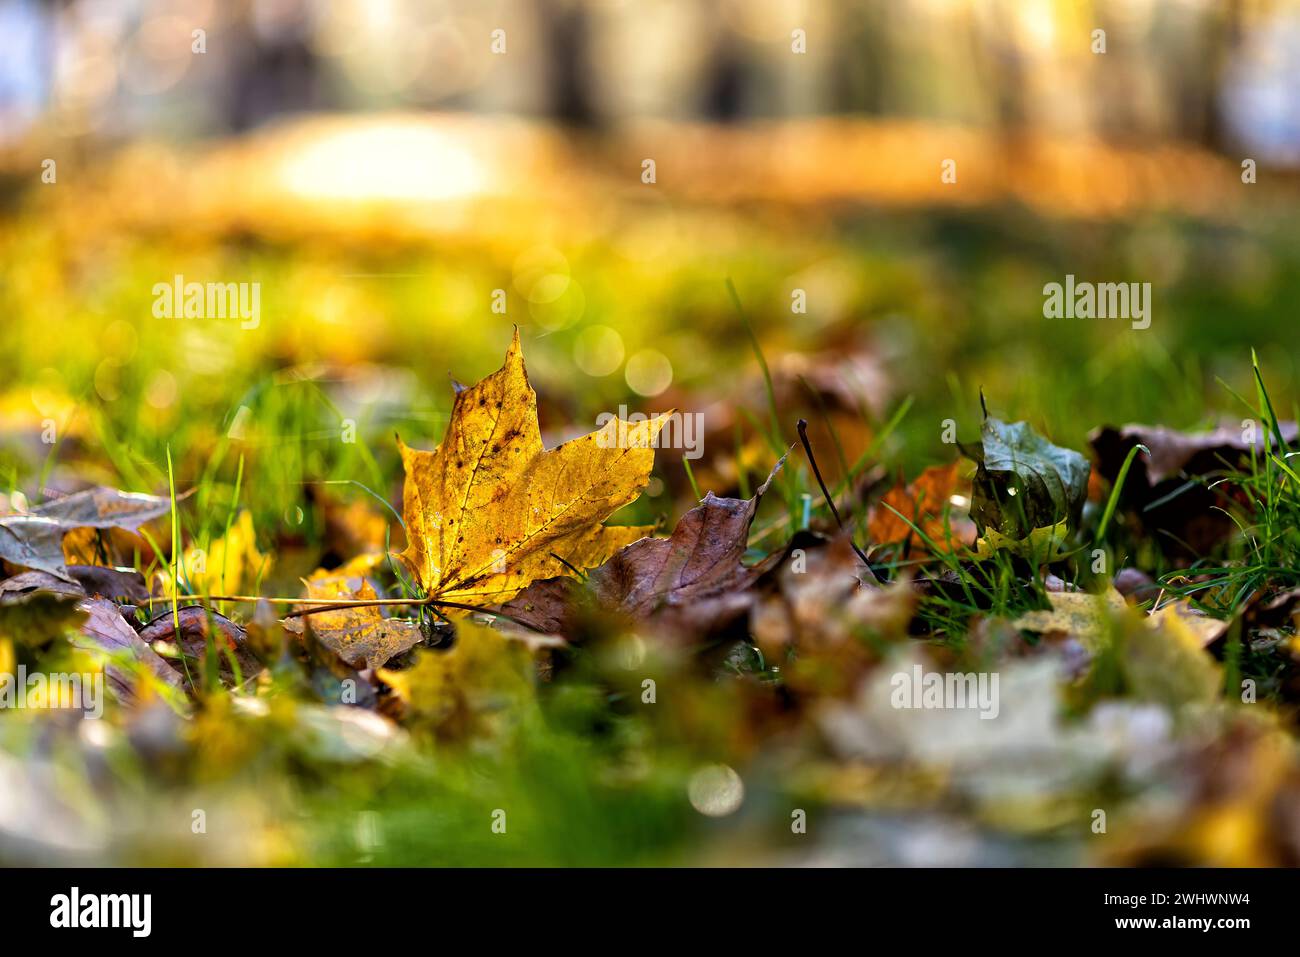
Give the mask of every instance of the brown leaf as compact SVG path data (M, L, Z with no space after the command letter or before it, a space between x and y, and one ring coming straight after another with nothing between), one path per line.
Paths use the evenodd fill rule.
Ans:
M183 692L183 680L166 660L157 654L125 620L116 604L106 599L98 598L87 598L78 605L88 616L81 628L81 638L70 642L76 647L132 661L163 685L176 691ZM138 698L136 682L129 670L112 661L107 661L104 669L110 688L118 700L127 705L134 704Z
M148 601L150 594L143 577L139 572L95 565L68 565L67 572L84 590L87 595L107 598L120 603L133 604L142 604Z
M1188 481L1248 465L1252 448L1260 455L1264 449L1263 424L1257 426L1253 446L1241 427L1227 424L1209 432L1187 433L1163 427L1133 424L1120 427L1105 426L1089 436L1099 472L1113 484L1130 450L1137 444L1145 445L1152 454L1139 453L1134 459L1120 496L1120 504L1137 515L1148 530L1165 533L1157 540L1177 552L1202 556L1235 532L1235 523L1219 509L1231 506L1230 491L1225 485L1212 489L1203 484ZM1281 423L1281 431L1289 443L1297 438L1296 423Z
M750 599L746 592L761 571L742 564L750 529L759 503L784 461L784 457L751 499L720 498L708 492L700 505L685 514L668 538L647 538L630 544L588 575L587 587L598 608L633 618L670 615L674 624L692 633L717 627L744 615ZM582 588L571 580L548 579L534 583L501 608L506 613L541 630L572 634L572 615Z
M969 502L970 481L962 462L956 461L947 465L933 466L924 470L913 482L890 489L872 509L869 516L867 532L872 544L887 544L901 542L916 535L909 521L922 531L932 542L952 548L958 545L971 545L975 539L975 526L964 513L951 511L950 500L954 495L963 494Z
M1099 471L1108 478L1114 478L1131 448L1138 443L1150 449L1150 456L1140 455L1134 460L1130 474L1134 479L1140 478L1151 488L1169 479L1187 475L1203 475L1223 469L1226 461L1229 465L1242 465L1249 461L1251 450L1261 455L1264 450L1263 424L1257 424L1254 432L1255 442L1251 443L1241 427L1231 424L1223 425L1211 431L1191 433L1165 427L1131 424L1120 427L1104 426L1090 435L1090 442L1097 454ZM1279 425L1287 442L1295 441L1299 433L1295 422L1284 422Z
M381 667L394 657L408 650L422 640L423 634L417 622L412 620L384 618L378 605L320 612L310 615L310 626L318 639L350 666L376 668ZM377 600L376 592L369 582L319 572L306 582L309 597L314 599ZM297 610L308 610L311 606L301 605Z
M164 497L132 493L101 487L72 494L37 507L24 514L0 516L0 558L20 566L44 571L70 581L64 560L63 537L65 533L79 528L136 530L144 523L168 513L171 509L171 499Z
M919 596L907 579L883 587L867 584L859 577L862 567L845 533L824 544L795 540L807 547L789 548L783 561L765 575L749 618L753 637L771 667L779 667L786 685L798 691L837 695L850 693L862 673L879 659L883 647L906 638Z
M213 635L220 677L227 686L236 685L236 676L230 660L232 656L238 666L240 681L245 682L263 670L261 664L248 648L244 629L218 613L192 605L179 609L174 617L171 609L156 616L140 632L140 638L151 646L157 641L177 645L185 661L169 660L168 664L189 681L197 681L207 657L209 635ZM176 627L177 618L180 625L179 642Z
M85 593L83 587L74 581L61 579L47 572L34 570L14 575L0 582L0 597L25 594L39 590L45 590L65 595L84 597Z

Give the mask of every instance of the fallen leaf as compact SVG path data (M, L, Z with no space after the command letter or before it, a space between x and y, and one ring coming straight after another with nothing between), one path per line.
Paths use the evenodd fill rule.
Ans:
M127 492L101 487L72 494L37 507L24 514L0 516L0 558L20 566L44 571L70 581L65 565L63 536L74 529L123 529L134 532L146 522L166 514L171 511L171 499L164 497Z
M124 569L95 565L70 565L66 566L68 573L81 587L87 595L107 598L120 603L136 605L146 603L151 597L142 574L132 569Z
M1200 624L1189 608L1169 606L1164 613L1148 616L1132 609L1112 586L1102 596L1083 592L1055 592L1047 594L1052 610L1027 612L1012 623L1014 627L1035 632L1065 634L1078 640L1091 655L1112 654L1123 678L1125 688L1136 697L1174 706L1191 701L1208 701L1216 696L1221 685L1220 669L1204 649L1208 632L1221 632L1228 624L1210 619Z
M1099 472L1113 484L1130 450L1141 443L1151 452L1135 456L1118 499L1122 508L1136 516L1147 530L1161 533L1156 540L1168 551L1182 555L1203 556L1236 532L1237 526L1222 509L1232 510L1232 488L1228 483L1209 488L1209 479L1230 469L1247 468L1252 454L1264 454L1263 425L1256 427L1253 444L1248 433L1238 426L1225 425L1209 432L1187 433L1163 427L1132 424L1120 427L1106 426L1093 432L1090 439ZM1297 439L1296 423L1279 424L1288 442Z
M528 383L517 330L502 369L456 395L446 436L435 451L422 451L400 444L406 475L402 504L409 545L401 556L429 597L479 606L507 601L531 582L600 564L622 547L651 533L647 527L606 527L599 523L635 498L648 481L654 458L652 443L667 420L667 414L633 426L612 418L604 428L548 451L543 448L536 413L536 394Z
M1135 479L1152 488L1169 479L1192 475L1203 475L1223 469L1225 465L1235 467L1248 463L1251 452L1263 455L1265 438L1262 425L1257 425L1251 433L1236 425L1222 425L1211 431L1191 433L1161 426L1132 424L1119 427L1105 426L1093 432L1089 440L1097 455L1098 471L1112 481L1131 449L1138 444L1145 445L1151 454L1137 456L1130 468L1130 481ZM1300 434L1295 422L1279 423L1284 439L1294 442Z
M336 703L374 709L379 702L373 686L360 673L324 644L317 636L310 617L290 620L302 622L301 638L310 686L325 703Z
M1036 529L1048 528L1066 521L1071 529L1077 526L1086 495L1089 470L1088 461L1077 452L1056 446L1038 434L1025 422L1007 423L987 417L982 426L980 443L961 446L963 452L977 463L978 468L973 482L971 514L981 533L992 530L1010 539L1025 539Z
M1062 521L1055 525L1032 529L1027 535L1018 538L1005 536L993 527L987 528L976 543L975 553L980 559L989 558L997 551L1005 551L1020 557L1032 566L1042 566L1061 559L1067 551L1071 530L1068 522Z
M312 628L317 638L344 661L355 668L378 668L421 641L424 635L418 623L412 620L385 618L377 605L320 612L310 615ZM314 599L377 600L377 594L369 582L318 572L305 582L309 597ZM301 605L297 610L307 610L311 606Z
M932 542L951 548L959 544L970 545L974 539L974 525L962 513L950 511L950 501L954 495L964 493L969 499L969 483L963 477L962 462L954 462L948 465L933 466L926 469L912 482L905 485L900 483L888 491L871 510L866 532L871 544L888 544L900 542L917 535L911 525L918 527Z
M84 588L74 580L59 578L45 571L33 570L14 575L0 582L0 599L9 596L26 594L40 590L44 590L80 598L85 596Z
M199 606L190 605L173 612L169 610L157 616L141 629L138 636L151 647L160 642L176 645L184 660L166 659L171 667L186 678L187 684L197 681L205 665L211 635L221 680L229 687L245 682L263 670L261 664L248 648L244 629L224 616ZM178 641L176 625L178 619L180 627Z
M1026 612L1012 622L1014 628L1043 633L1058 633L1079 639L1090 652L1095 652L1100 648L1111 628L1115 616L1128 608L1123 597L1112 586L1100 595L1079 591L1050 592L1046 595L1052 609Z
M841 696L853 690L862 674L879 659L886 648L907 637L920 595L905 577L884 587L861 581L862 566L845 533L820 546L787 549L787 557L798 554L798 561L787 559L765 573L749 617L752 635L770 668L779 668L784 684L797 691Z
M1207 703L1218 699L1223 685L1222 668L1204 648L1203 633L1190 626L1184 615L1176 612L1165 616L1138 618L1135 612L1123 615L1124 626L1119 636L1119 658L1126 689L1133 697L1157 702L1173 709L1188 703Z
M124 619L117 605L107 599L87 598L77 606L88 615L78 635L69 642L79 649L99 654L104 662L104 671L115 697L124 704L133 705L141 696L142 689L137 679L138 674L145 676L163 689L184 693L182 678Z
M1196 609L1184 599L1179 599L1151 612L1146 621L1152 627L1170 629L1181 633L1180 640L1204 648L1210 646L1225 634L1231 625L1231 621L1214 618Z
M586 586L592 599L602 610L632 618L644 618L665 612L673 612L672 626L691 633L743 615L751 601L746 592L761 570L743 565L742 560L758 504L784 462L783 457L751 499L720 498L708 492L702 502L683 516L668 538L644 538L627 546L587 576ZM547 632L569 633L573 607L583 589L571 579L546 579L534 583L501 608L506 614Z

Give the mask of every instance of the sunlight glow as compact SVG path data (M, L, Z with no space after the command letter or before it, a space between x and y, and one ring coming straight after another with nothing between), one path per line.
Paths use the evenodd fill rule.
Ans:
M324 133L290 154L281 163L277 174L287 190L301 197L329 201L391 201L434 202L464 199L483 193L488 178L477 159L449 135L419 123L387 120Z

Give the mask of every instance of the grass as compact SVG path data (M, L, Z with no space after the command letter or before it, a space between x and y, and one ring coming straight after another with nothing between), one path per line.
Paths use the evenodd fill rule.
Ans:
M978 433L983 391L995 416L1027 420L1056 443L1081 450L1094 426L1138 420L1192 428L1230 412L1258 420L1266 442L1248 470L1228 469L1214 480L1232 491L1238 535L1222 553L1174 566L1121 507L1118 488L1085 517L1072 560L1052 566L1065 580L1096 589L1084 556L1093 546L1156 573L1167 597L1184 597L1214 615L1233 615L1264 588L1300 584L1300 466L1281 437L1274 409L1295 407L1289 302L1300 301L1300 242L1289 219L1228 226L1160 219L1121 225L1043 222L1018 209L966 214L853 212L797 235L747 222L735 247L707 251L685 243L650 265L633 262L606 242L569 252L586 304L577 322L547 325L516 295L506 317L489 316L486 293L509 275L514 250L285 246L229 235L186 249L165 237L121 236L111 268L91 269L38 218L20 215L0 237L0 369L8 386L0 410L19 436L53 417L56 443L0 442L0 476L31 500L80 480L172 495L171 533L135 562L145 574L180 565L170 543L227 541L242 511L251 514L260 548L276 558L242 590L289 597L328 554L328 498L366 502L390 520L384 544L400 537L400 467L393 435L427 448L439 441L453 396L446 373L471 382L498 366L513 322L520 322L549 440L623 403L645 410L671 397L637 397L619 376L583 377L571 360L578 331L595 323L618 328L630 353L653 346L673 361L675 397L700 404L755 395L715 437L703 463L659 466L660 485L617 520L673 524L705 491L748 497L781 455L801 413L831 437L815 450L842 518L882 579L916 574L923 560L951 581L922 599L919 619L933 641L966 656L973 622L1048 607L1042 571L1002 552L982 562L930 539L920 527L906 547L878 549L865 536L864 489L957 455L940 437L949 418L964 438ZM295 863L621 864L683 861L710 826L680 798L692 772L720 752L750 757L749 726L721 681L688 686L701 704L653 722L628 712L626 684L591 654L581 656L512 733L484 750L440 744L383 761L326 761L303 739L304 703L267 725L243 720L210 683L210 719L189 733L209 750L179 768L162 752L151 768L120 741L108 746L124 806L164 781L170 797L201 781L233 809L254 795L278 820L265 825L274 860ZM1117 279L1148 274L1155 246L1168 256L1151 331L1043 320L1040 287L1068 273ZM159 277L207 271L258 277L264 287L264 325L255 331L151 318L148 291ZM869 352L892 379L886 394L841 416L803 379L804 410L777 402L781 355ZM780 548L795 529L836 525L806 456L792 452L750 538L754 556ZM1226 647L1229 676L1257 676L1265 699L1280 701L1281 652L1233 635ZM805 796L775 768L754 773L760 830L781 833L790 802ZM123 855L194 855L186 844L144 841ZM391 562L383 579L392 595L418 597L416 586ZM735 680L776 683L760 655ZM794 282L810 286L808 315L788 312ZM89 802L95 776L72 761L67 772ZM5 728L10 753L35 753L37 741ZM1249 403L1217 381L1255 384ZM396 281L346 278L363 272L412 274ZM714 460L735 460L735 473L723 484ZM504 836L489 827L496 808L509 816ZM273 679L300 692L301 678L285 671ZM217 667L211 655L200 666L211 683ZM361 820L378 838L357 838ZM1219 257L1225 243L1243 256Z

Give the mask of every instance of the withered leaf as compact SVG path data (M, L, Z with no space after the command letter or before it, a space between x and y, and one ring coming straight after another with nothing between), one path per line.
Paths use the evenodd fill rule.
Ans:
M1112 628L1114 619L1128 609L1124 599L1112 586L1101 595L1080 591L1052 591L1047 594L1050 610L1027 611L1012 622L1014 627L1028 631L1044 633L1057 633L1078 639L1091 652L1097 651Z
M371 606L318 612L310 615L310 625L317 638L350 666L360 668L378 668L421 641L423 634L418 623L412 620L384 618L379 607ZM367 581L335 576L327 572L318 572L306 581L309 597L314 599L377 600L377 595L372 585ZM298 610L308 610L310 606L302 605Z
M184 660L169 662L174 669L191 681L197 681L207 659L210 635L220 676L226 686L234 686L237 678L234 665L238 665L238 681L245 682L262 670L262 665L248 648L244 629L217 612L191 605L178 609L175 615L169 610L156 616L139 633L141 639L152 647L156 641L176 645ZM180 625L179 638L176 627L177 619Z
M1264 454L1263 425L1254 431L1227 424L1208 432L1188 433L1164 427L1132 424L1120 427L1106 426L1094 431L1090 437L1098 472L1113 484L1130 450L1141 443L1151 452L1135 456L1120 494L1121 507L1136 514L1147 530L1161 533L1156 540L1170 552L1202 556L1233 534L1237 526L1222 509L1231 509L1231 487L1225 484L1211 488L1208 478L1229 469L1246 467L1252 453ZM1279 423L1283 435L1289 443L1297 439L1297 425L1292 422Z
M901 483L888 491L872 509L868 520L867 533L871 544L887 544L901 542L917 534L911 526L915 524L932 542L945 547L973 543L975 527L963 514L949 510L950 499L958 492L969 495L969 481L963 478L962 462L926 468L914 481L905 485Z
M70 640L74 647L106 655L104 670L110 689L122 704L133 704L139 696L138 683L130 668L136 668L165 689L183 693L183 682L180 676L125 620L116 604L106 599L88 597L77 606L88 615L77 636Z
M1131 465L1130 481L1137 480L1151 488L1173 477L1203 475L1246 463L1252 451L1262 455L1266 445L1262 426L1249 431L1230 423L1205 432L1185 432L1161 426L1130 424L1122 427L1105 426L1094 431L1088 439L1096 453L1099 472L1108 479L1114 480L1129 451L1138 444L1145 445L1151 454L1138 456ZM1295 441L1300 433L1295 422L1279 423L1284 438L1289 442Z
M107 598L121 603L132 604L142 604L151 597L142 574L132 569L119 569L105 566L89 565L68 565L67 570L72 579L80 585L87 595Z
M784 462L784 457L751 499L720 498L710 493L680 520L668 538L646 538L630 544L588 575L586 586L597 605L606 611L642 619L656 613L672 612L674 624L689 631L712 627L744 613L751 598L746 593L761 571L741 562L759 502ZM546 579L534 583L501 608L506 614L544 631L567 633L574 604L582 595L581 587L569 579Z
M787 549L786 558L764 575L750 615L751 634L771 667L779 668L785 685L797 691L836 695L851 692L863 672L880 658L883 649L906 638L920 596L909 580L902 579L884 587L864 582L860 576L863 569L845 532L825 543L811 543L796 537L800 549Z
M101 487L72 494L37 507L24 514L0 516L0 558L20 566L47 572L65 580L71 580L65 566L62 541L65 533L79 528L136 530L146 522L167 514L171 508L171 500L165 497L127 492Z
M607 527L599 523L635 498L648 481L654 458L653 441L667 420L666 415L633 425L612 418L602 429L548 451L543 448L536 412L536 395L528 382L517 329L503 367L477 384L457 393L444 442L431 452L400 445L406 476L402 503L409 546L401 556L429 597L479 606L506 601L534 580L568 574L568 565L581 569L598 565L623 546L652 532L647 527Z

